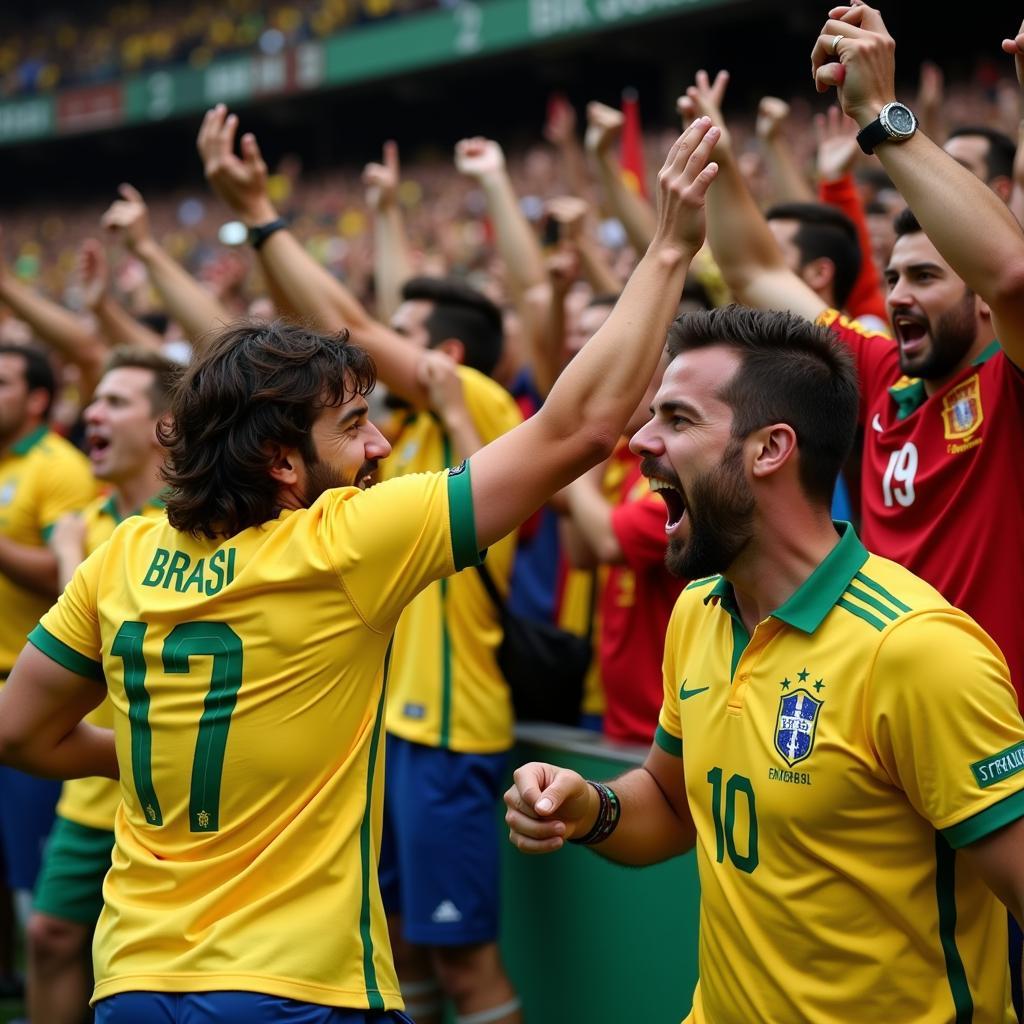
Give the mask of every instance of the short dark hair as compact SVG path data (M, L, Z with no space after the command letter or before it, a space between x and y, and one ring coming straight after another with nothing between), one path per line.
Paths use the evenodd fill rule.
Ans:
M153 376L153 382L149 391L150 403L153 415L159 415L165 412L169 407L173 390L182 372L182 367L154 350L131 346L118 346L112 352L104 364L103 373L122 368L136 368L150 371Z
M459 279L421 276L410 279L403 285L402 296L405 301L429 301L435 306L425 322L431 349L447 339L456 339L463 343L466 365L488 376L492 374L501 356L503 341L503 324L501 311L486 295Z
M790 313L759 311L733 304L712 310L683 314L674 321L668 332L668 353L673 360L679 353L716 345L724 345L739 352L742 363L732 378L723 385L718 395L733 409L732 435L738 439L772 423L788 423L796 433L799 452L799 478L808 497L822 504L830 504L839 472L850 453L855 435L859 400L857 376L851 356L831 331Z
M269 472L279 447L295 447L311 465L318 460L310 433L319 411L372 391L377 374L369 353L348 341L347 330L331 336L278 321L271 323L249 321L233 325L218 334L182 375L172 394L170 422L158 424L158 436L170 454L163 474L170 488L166 501L168 518L174 529L212 539L229 536L272 519L279 511L277 487Z
M48 416L56 391L56 378L47 353L37 347L10 343L0 343L0 355L16 355L24 361L24 374L28 391L43 390L49 395L43 414L44 418Z
M922 229L915 215L909 207L906 207L898 213L894 219L893 224L897 238L902 237L906 235L920 233Z
M975 136L983 138L989 143L985 157L986 167L986 182L990 182L998 177L1012 177L1014 160L1016 155L1016 144L1009 136L993 128L982 125L969 125L958 127L949 133L947 140L964 136Z
M835 268L833 288L835 305L842 308L847 301L861 270L862 257L855 225L848 217L835 207L818 203L792 202L775 205L765 213L768 220L793 220L800 224L793 240L800 253L801 267L819 258L828 258Z

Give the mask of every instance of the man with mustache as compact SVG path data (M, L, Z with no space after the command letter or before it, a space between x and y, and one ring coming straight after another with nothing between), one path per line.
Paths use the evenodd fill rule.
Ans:
M552 853L569 841L589 845L612 861L639 866L663 861L696 846L702 900L698 983L688 1024L797 1020L823 1024L897 1019L942 1024L952 1019L1007 1020L1009 963L991 951L1006 947L1006 910L1024 914L1024 731L1005 661L981 627L906 569L867 552L850 525L830 520L834 482L853 442L858 403L856 374L844 348L827 329L792 315L732 307L680 317L669 331L669 366L654 402L654 417L630 442L667 507L668 566L680 576L696 576L675 606L665 643L663 702L658 730L645 764L607 785L546 763L523 765L505 797L510 838L525 853Z
M0 761L57 777L120 776L122 799L115 821L115 851L94 947L96 1024L188 1019L249 1024L379 1024L404 1018L377 875L383 816L384 715L392 639L402 610L430 583L481 561L481 552L511 531L556 491L609 454L654 371L687 267L703 242L703 197L717 169L707 161L718 132L702 119L675 142L659 178L659 229L608 321L559 379L541 411L449 471L411 474L364 490L356 484L391 447L368 419L367 395L376 377L372 358L346 338L281 324L241 324L217 336L184 373L161 436L169 451L167 521L132 518L79 567L58 603L33 631L0 698ZM107 693L114 708L114 735L80 721Z

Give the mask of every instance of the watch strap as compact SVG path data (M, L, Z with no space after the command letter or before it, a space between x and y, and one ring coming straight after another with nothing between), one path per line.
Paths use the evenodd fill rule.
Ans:
M274 220L250 228L248 234L248 240L254 249L258 250L272 234L281 229L287 227L287 220L283 217L279 217Z

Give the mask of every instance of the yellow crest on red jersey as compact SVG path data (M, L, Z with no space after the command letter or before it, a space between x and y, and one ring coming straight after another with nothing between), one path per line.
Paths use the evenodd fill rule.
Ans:
M944 432L946 440L961 440L975 433L984 420L984 416L981 399L979 375L975 374L961 384L951 389L943 398L942 412L944 423Z

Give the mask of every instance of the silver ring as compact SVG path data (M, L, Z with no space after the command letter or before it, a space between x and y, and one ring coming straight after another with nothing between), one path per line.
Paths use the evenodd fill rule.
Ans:
M834 56L839 56L838 47L840 42L844 37L840 34L834 35L833 41L832 52Z

